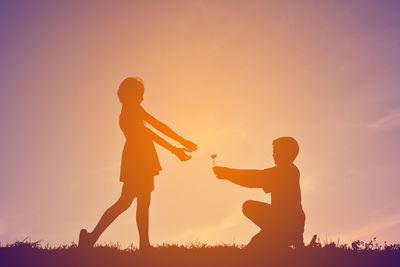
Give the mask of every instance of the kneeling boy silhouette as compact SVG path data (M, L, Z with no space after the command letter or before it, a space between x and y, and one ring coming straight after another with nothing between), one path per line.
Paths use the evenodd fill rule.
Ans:
M293 163L299 151L299 147L297 141L291 137L281 137L273 141L273 156L276 166L262 170L249 170L235 169L217 166L213 168L217 178L228 180L240 186L251 188L262 188L265 193L271 193L271 204L252 200L248 200L243 203L243 214L254 223L261 228L261 231L251 239L248 248L259 248L266 247L270 248L287 247L291 245L295 246L296 248L304 246L303 237L305 218L301 203L301 195L299 179L300 175L298 168Z

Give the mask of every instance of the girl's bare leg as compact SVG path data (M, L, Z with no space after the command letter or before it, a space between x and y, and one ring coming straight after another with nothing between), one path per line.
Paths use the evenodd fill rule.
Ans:
M136 220L139 233L140 245L139 244L140 249L145 249L150 247L149 236L149 210L151 198L151 193L147 193L139 196L138 195L137 202L137 207Z
M130 207L133 201L135 196L130 193L126 185L124 185L122 189L120 198L110 207L105 211L100 220L90 235L90 239L92 246L97 241L100 236L109 225L121 214Z

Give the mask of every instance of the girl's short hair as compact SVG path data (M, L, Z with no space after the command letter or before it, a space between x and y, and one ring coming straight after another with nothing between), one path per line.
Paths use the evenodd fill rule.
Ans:
M137 77L128 77L123 80L120 85L118 91L118 96L119 100L122 104L124 103L128 103L132 98L136 98L143 95L144 91L144 86L143 81L141 78Z

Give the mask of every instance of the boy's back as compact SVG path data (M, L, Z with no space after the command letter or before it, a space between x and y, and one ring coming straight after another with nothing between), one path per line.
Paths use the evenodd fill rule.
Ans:
M287 165L280 165L264 170L264 183L262 187L266 193L271 193L271 209L277 221L281 227L292 230L297 233L303 233L305 217L301 203L301 195L299 179L300 179L300 174L298 168L293 164L289 164Z
M293 163L289 165L280 165L264 170L265 174L265 183L262 188L267 193L271 193L271 204L277 208L284 211L291 212L298 211L302 209L301 202L301 194L299 181L300 175L299 171Z

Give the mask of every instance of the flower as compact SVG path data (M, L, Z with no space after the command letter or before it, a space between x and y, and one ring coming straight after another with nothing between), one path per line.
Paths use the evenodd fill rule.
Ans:
M215 159L217 156L217 154L214 154L210 156L212 158L213 162L213 166L215 166Z

